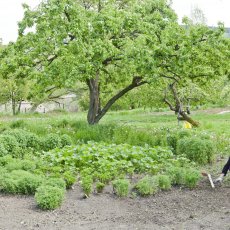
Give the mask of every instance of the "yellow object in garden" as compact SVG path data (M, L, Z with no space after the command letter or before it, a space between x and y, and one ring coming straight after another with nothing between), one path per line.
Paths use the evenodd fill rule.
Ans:
M192 126L189 122L185 121L184 124L184 128L189 129L193 128L192 127Z

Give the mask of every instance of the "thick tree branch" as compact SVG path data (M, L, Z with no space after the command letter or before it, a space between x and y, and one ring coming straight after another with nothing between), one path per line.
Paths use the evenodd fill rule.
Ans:
M148 83L147 81L143 81L143 78L138 76L136 76L135 78L134 76L132 83L126 87L110 99L107 103L103 108L100 113L96 116L95 122L97 123L106 113L115 102L124 95L131 90L144 84Z
M180 82L174 77L168 76L167 76L163 74L162 74L159 76L165 78L170 79L178 83Z
M116 57L112 56L107 58L101 63L104 65L108 65L113 61L123 60L122 59L121 57Z
M165 89L163 101L167 104L172 111L176 111L176 108L174 107L173 106L169 101L167 98L167 89Z

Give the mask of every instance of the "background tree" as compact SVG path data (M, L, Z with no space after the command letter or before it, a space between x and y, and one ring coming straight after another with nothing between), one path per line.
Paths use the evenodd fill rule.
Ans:
M225 75L229 75L229 63L228 61L230 56L229 47L230 45L229 40L223 37L224 29L223 25L220 24L218 28L214 29L211 29L202 24L196 25L187 19L185 19L183 27L173 23L164 30L161 39L161 45L157 51L152 54L157 63L157 68L155 72L162 80L162 84L165 85L165 93L164 100L171 110L175 112L180 118L189 122L194 126L198 126L200 124L193 120L186 112L183 101L188 99L181 94L181 88L185 88L189 86L194 86L194 88L202 88L202 86L209 83L211 79L216 79Z
M12 43L0 50L0 86L1 90L0 97L0 101L3 103L11 102L13 115L20 112L21 104L22 101L27 99L30 90L33 86L33 82L28 79L31 73L31 68L28 60L25 54L25 51L21 49L20 43L16 44Z
M89 106L87 119L90 124L98 123L99 121L116 101L128 92L148 82L144 79L149 75L154 64L149 51L149 42L155 50L159 43L159 38L167 26L170 21L176 22L176 16L165 0L148 1L102 1L49 0L41 3L37 9L33 11L25 4L25 16L20 25L19 31L22 36L27 27L35 27L35 32L24 35L25 49L29 50L28 55L35 65L41 65L42 69L38 82L43 82L43 84L52 85L60 84L64 86L74 84L78 81L85 82L88 87L89 93ZM108 88L113 88L114 95L102 104L101 92ZM147 61L149 66L145 66Z
M205 25L207 22L207 20L204 13L198 6L194 6L193 8L192 6L191 15L191 19L194 24L201 24Z

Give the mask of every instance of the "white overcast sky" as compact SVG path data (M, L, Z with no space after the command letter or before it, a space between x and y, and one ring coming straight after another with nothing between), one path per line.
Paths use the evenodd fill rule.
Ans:
M199 7L204 13L207 20L208 25L212 26L217 24L218 21L224 22L226 27L230 27L230 0L173 0L173 7L176 12L180 18L184 16L191 16L191 9L195 7ZM32 7L32 8L38 5L41 0L0 0L0 36L3 40L3 43L6 44L10 41L15 41L17 37L17 22L21 20L23 15L22 3L26 3Z

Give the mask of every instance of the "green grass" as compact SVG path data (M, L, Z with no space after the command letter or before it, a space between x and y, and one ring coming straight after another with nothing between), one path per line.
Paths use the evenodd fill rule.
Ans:
M128 126L135 129L146 130L150 130L156 128L164 128L173 129L178 127L178 123L176 117L174 113L169 111L167 112L152 112L148 109L149 110L138 110L110 112L104 116L100 122L100 124L105 125L113 123L114 124L122 126ZM86 112L82 112L78 113L71 113L65 114L59 113L41 114L22 114L15 117L11 116L0 116L0 131L17 120L23 120L24 126L26 129L39 135L43 135L50 132L58 132L70 134L76 130L67 129L69 127L54 127L64 119L71 123L78 121L80 121L83 123L87 123L86 118L87 115ZM224 134L230 137L230 131L229 127L230 123L230 113L222 114L208 114L201 111L196 111L191 115L193 119L199 121L201 125L198 130L204 131L208 131L213 132L217 134ZM183 126L183 122L180 122L179 126Z

